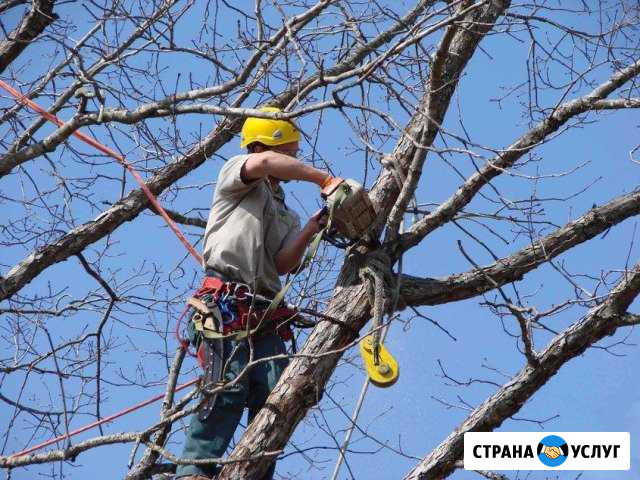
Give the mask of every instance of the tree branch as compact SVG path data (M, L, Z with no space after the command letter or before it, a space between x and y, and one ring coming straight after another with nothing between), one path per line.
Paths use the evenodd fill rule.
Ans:
M621 316L620 317L619 325L622 326L627 326L640 325L640 315L634 314L627 312L627 313Z
M313 74L276 98L274 103L286 105L294 99L299 102L316 89L329 84L344 80L359 73L357 65L378 48L389 42L416 20L436 0L422 0L402 18L332 68ZM223 84L184 92L170 96L161 101L143 105L135 111L117 110L107 111L106 119L130 123L132 119L151 115L162 116L172 115L177 112L190 113L234 112L233 108L222 108L209 105L195 105L178 107L176 103L203 98L207 98L229 92L232 88L242 85L257 66L266 49L260 47L234 79ZM32 138L37 130L46 122L39 118L12 147L9 154L0 159L0 176L8 174L13 168L54 148L70 136L72 132L84 125L96 124L99 117L102 124L102 116L90 115L83 118L76 118L66 123L66 130L60 129L46 139L21 150L26 140ZM306 11L290 19L287 24L274 33L266 43L272 46L283 40L287 28L298 31L336 0L322 0ZM87 72L87 76L94 76L117 57L132 41L146 31L153 23L154 18L150 18L115 52L96 64ZM61 94L49 111L54 114L61 109L77 89L82 86L82 82L78 81ZM159 18L175 0L159 10L155 16ZM242 123L235 122L232 132L237 134ZM247 109L236 109L236 114L244 115L248 113ZM251 111L259 116L265 113Z
M609 229L622 221L640 213L640 191L618 197L599 207L594 208L579 218L508 257L499 260L487 266L441 279L423 279L403 274L401 285L401 303L408 306L435 305L474 297L502 285L522 279L525 274L553 258ZM491 282L486 278L491 278L495 283Z
M202 228L206 228L207 220L201 219L202 218L189 217L178 212L170 209L165 208L164 210L171 219L177 223L185 225L194 226ZM151 205L150 208L155 214L160 215Z
M4 2L0 3L0 13L1 13L14 7L20 5L27 3L30 0L5 0Z
M595 105L604 108L604 104L598 102L636 76L640 73L640 59L633 64L616 73L587 95L561 105L553 111L553 113L493 159L472 176L447 200L442 203L436 210L415 223L407 233L401 235L394 249L395 254L406 250L417 244L427 235L450 220L473 199L477 192L505 170L513 166L515 162L532 149L540 144L552 133L556 131L569 120L575 116L593 109ZM618 105L619 102L612 101L605 104Z
M418 114L412 120L409 130L412 137L409 151L401 153L397 149L408 140L403 138L396 147L391 158L400 159L402 171L406 178L391 210L387 222L387 236L384 242L393 242L397 237L399 225L410 199L413 195L422 174L422 169L428 149L433 143L448 110L451 98L457 87L458 81L468 62L475 52L478 45L486 33L492 29L495 21L510 5L510 1L495 1L487 4L484 9L477 8L480 4L475 4L469 7L468 2L462 2L458 8L463 12L473 9L459 21L449 26L445 32L433 59L426 95L418 107ZM418 130L412 131L416 126Z
M9 34L8 38L0 43L0 74L26 49L30 42L40 35L44 29L59 17L53 11L55 0L34 0L32 3L32 8L23 18L20 24ZM2 5L2 10L9 8L23 2L9 2L5 5Z
M564 365L600 340L615 333L628 307L640 291L640 266L636 265L631 271L625 272L623 278L602 304L591 310L585 318L577 322L555 337L539 356L540 366L534 367L528 364L516 375L470 414L465 421L411 471L405 478L406 480L444 478L451 474L456 467L456 462L462 458L464 433L470 431L491 431L499 427L503 421L517 413L531 396L537 392Z
M601 100L594 102L592 109L595 110L621 109L628 108L640 108L640 98L631 98L627 99L619 99Z
M108 235L125 222L132 220L151 205L141 189L136 189L92 221L86 223L70 231L55 242L38 249L12 268L0 282L0 301L10 297L31 281L46 268L81 252L89 245ZM157 195L205 161L207 157L227 142L232 136L233 123L225 120L197 147L185 156L163 168L146 183L150 191Z

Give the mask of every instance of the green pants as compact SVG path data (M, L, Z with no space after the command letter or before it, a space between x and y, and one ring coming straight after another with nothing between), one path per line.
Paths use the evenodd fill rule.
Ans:
M248 407L249 424L265 402L288 363L288 359L282 358L259 363L248 372L233 387L220 393L217 398L213 409L206 421L200 421L196 413L192 417L187 432L182 458L194 459L219 458L223 456L241 419L244 407ZM249 362L249 345L246 340L240 341L225 340L225 357L230 358L224 377L226 381L234 380ZM268 333L253 339L253 360L269 357L286 353L286 348L282 339L276 333ZM211 477L216 474L217 469L215 465L178 465L176 477L199 474ZM262 480L271 480L275 469L274 462Z

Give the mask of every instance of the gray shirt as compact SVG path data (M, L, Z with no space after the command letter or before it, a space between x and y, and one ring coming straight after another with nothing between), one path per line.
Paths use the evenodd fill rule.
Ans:
M220 171L204 238L204 255L205 267L209 267L231 280L248 284L258 293L265 295L275 295L281 288L281 284L275 263L275 257L279 250L300 231L300 221L298 215L286 207L282 190L273 193L263 178L245 184L241 177L241 169L249 155L239 155L229 159Z

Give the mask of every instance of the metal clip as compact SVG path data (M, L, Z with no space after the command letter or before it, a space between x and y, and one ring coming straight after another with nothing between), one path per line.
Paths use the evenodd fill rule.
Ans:
M235 283L233 294L233 298L239 301L243 301L247 299L247 297L251 297L251 290L248 284L242 283ZM237 291L240 289L240 292Z

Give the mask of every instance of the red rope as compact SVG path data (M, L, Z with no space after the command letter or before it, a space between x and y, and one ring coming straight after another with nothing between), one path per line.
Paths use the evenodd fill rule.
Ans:
M169 227L184 245L192 256L195 258L199 265L203 265L203 258L194 248L174 222L168 215L139 174L122 156L113 150L103 145L93 138L79 131L74 131L72 134L99 151L115 159L129 171L140 186L145 195L156 210L163 218ZM54 115L53 115L0 79L0 87L16 98L16 100L30 107L46 119L59 126L63 126L64 122Z
M25 450L13 454L9 457L15 457L25 455L50 445L59 441L65 440L69 438L85 431L116 419L141 408L157 401L166 395L163 393L120 411L107 417L101 419L72 431L67 434L62 435L31 447ZM175 388L174 392L178 392L198 382L199 378L197 378L180 385Z
M203 264L203 258L194 248L174 222L169 216L138 173L120 154L100 143L93 138L79 131L73 131L73 135L103 153L115 159L130 172L154 208L163 218L169 227L201 266ZM116 419L152 403L164 397L164 393L154 397L120 411L112 415L81 427L66 434L44 442L12 455L12 457L28 454L52 444ZM44 118L61 127L65 123L54 115L47 111L0 79L0 87L13 96L19 102L30 107ZM176 330L176 336L183 347L188 346L188 341L180 337L178 330L182 319L187 312L188 308L183 311L179 319ZM199 379L194 379L175 388L175 393L196 383Z

